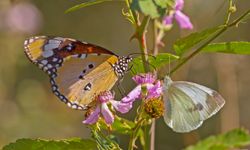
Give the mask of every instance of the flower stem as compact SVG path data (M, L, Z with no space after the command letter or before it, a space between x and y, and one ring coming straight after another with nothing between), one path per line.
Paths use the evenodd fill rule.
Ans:
M148 54L148 53L146 41L146 31L150 18L149 16L145 16L142 22L137 28L136 35L137 33L136 37L138 40L140 49L142 54L142 58L144 69L145 72L149 72L150 70L149 65L147 61L148 57L147 58Z
M141 118L136 124L132 132L130 139L129 146L128 150L133 150L134 148L137 137L139 130L141 127L143 123L144 119Z
M171 75L172 74L175 72L181 67L188 61L195 56L200 52L201 52L204 47L205 47L218 37L223 33L229 28L234 26L241 22L246 16L250 14L250 10L247 11L237 19L230 24L226 25L228 24L224 25L224 26L220 31L206 42L198 48L192 53L181 61L176 67L171 70L169 74Z

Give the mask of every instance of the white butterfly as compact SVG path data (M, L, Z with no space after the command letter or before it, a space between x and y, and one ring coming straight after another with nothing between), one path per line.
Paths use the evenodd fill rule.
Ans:
M189 132L196 129L202 125L203 121L207 119L216 113L222 108L225 103L225 101L221 95L217 92L211 89L201 85L194 83L183 81L172 81L169 76L166 76L164 80L163 91L163 97L165 104L164 119L167 125L177 132Z

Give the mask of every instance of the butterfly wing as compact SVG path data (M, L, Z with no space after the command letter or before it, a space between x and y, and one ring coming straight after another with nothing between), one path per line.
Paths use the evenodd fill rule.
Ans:
M62 64L65 58L72 56L75 56L84 57L88 54L104 54L115 55L114 53L103 48L95 45L69 38L56 37L40 36L35 36L37 37L32 37L24 41L24 43L25 53L29 59L30 60L40 68L47 73L52 77L56 76L57 67L58 69Z
M203 123L200 119L199 112L195 111L191 111L191 110L195 105L191 98L186 95L186 93L177 88L173 86L170 86L167 92L164 89L164 95L163 97L165 102L165 106L166 110L164 115L164 119L168 126L172 128L174 131L179 132L188 132L197 128Z
M201 119L204 120L208 119L210 117L216 113L224 106L225 102L225 101L221 95L217 92L211 89L201 85L194 83L182 81L176 81L178 82L174 82L174 86L175 86L183 91L185 91L190 98L194 101L196 106L194 109L196 109L199 111Z
M110 90L118 79L112 66L114 64L117 62L118 58L114 53L101 47L91 44L68 38L42 36L38 36L27 39L24 43L25 53L30 60L37 65L51 77L52 89L54 93L58 97L69 106L75 109L86 109L93 100L95 94L106 90Z
M193 130L197 128L202 124L204 120L209 118L221 109L225 102L223 98L215 91L204 86L197 84L189 82L181 81L177 81L172 83L166 87L164 87L164 99L166 107L166 111L164 117L165 122L176 132L188 132Z
M75 109L87 109L87 108L97 95L99 92L110 90L114 85L118 78L113 69L111 65L118 60L116 56L104 55L105 56L99 55L89 55L84 59L76 58L72 58L67 60L63 63L63 67L58 68L58 76L51 80L53 92L64 102L69 106Z

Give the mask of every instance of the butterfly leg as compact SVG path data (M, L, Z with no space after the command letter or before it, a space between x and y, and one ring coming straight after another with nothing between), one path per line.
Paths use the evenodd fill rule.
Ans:
M121 85L122 80L123 82L123 76L122 78L118 80L117 86L119 93L123 96L121 97L127 96L125 94L125 90Z

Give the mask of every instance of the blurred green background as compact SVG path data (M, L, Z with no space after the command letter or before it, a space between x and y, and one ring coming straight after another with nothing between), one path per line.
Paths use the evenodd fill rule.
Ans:
M55 0L51 1L39 0L1 0L0 3L0 147L19 138L35 138L60 139L74 137L81 137L85 138L89 137L89 130L81 123L84 118L84 113L80 111L71 110L57 99L51 92L48 77L34 65L29 62L23 52L23 42L25 38L35 35L52 35L75 38L105 47L120 55L126 55L132 52L139 52L137 42L128 40L134 31L131 25L122 15L122 9L126 7L124 3L120 1L109 2L85 8L72 13L66 14L63 12L68 8L85 1L81 0ZM195 131L187 134L179 134L174 132L164 124L163 119L157 120L156 131L156 150L163 150L169 149L174 150L180 149L210 135L221 133L237 127L244 127L250 130L250 68L250 56L218 54L200 54L176 73L173 78L177 80L187 80L208 86L220 92L226 100L226 104L221 112L205 122L202 127ZM173 43L177 38L184 36L194 31L198 31L206 28L221 24L227 7L226 0L185 0L186 3L184 12L190 16L195 28L193 31L180 31L177 25L173 30L169 32L164 40L166 47L161 49L162 52L170 51ZM234 28L224 34L216 41L250 41L250 23L242 23L238 28ZM233 19L250 7L250 0L237 0L237 13L233 15ZM124 88L128 91L134 87L134 83L128 74L126 79L123 83ZM127 146L128 138L123 136L118 138L123 148ZM163 76L167 67L162 69L160 76ZM149 38L149 48L152 48L151 39ZM147 36L152 37L152 33L150 29ZM126 115L132 118L133 112ZM118 94L117 99L120 98Z

